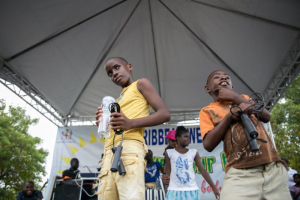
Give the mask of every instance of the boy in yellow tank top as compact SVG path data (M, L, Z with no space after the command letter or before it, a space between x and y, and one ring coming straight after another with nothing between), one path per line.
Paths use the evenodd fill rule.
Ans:
M161 124L170 120L170 115L168 110L161 98L149 80L145 78L134 81L132 73L133 66L123 58L119 57L112 57L106 61L105 68L107 74L115 84L123 88L119 98L115 101L119 103L121 109L121 113L111 113L111 128L110 137L105 140L104 155L101 165L101 169L99 177L100 181L98 189L98 200L138 199L140 200L145 199L145 187L144 172L145 166L144 157L147 150L143 136L145 127L153 126ZM116 129L124 130L123 135L123 148L121 157L126 171L126 175L122 176L117 173L112 173L110 170L113 158L113 154L112 149L114 133ZM121 135L116 135L114 141L114 147L121 143ZM99 119L102 114L102 110L100 106L96 114L97 125L99 125ZM149 116L151 106L155 112Z

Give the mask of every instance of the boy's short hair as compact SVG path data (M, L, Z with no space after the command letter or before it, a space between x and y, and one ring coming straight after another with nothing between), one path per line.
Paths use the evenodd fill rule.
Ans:
M286 159L288 158L282 157L281 156L281 160L283 160L288 164L289 164L288 160Z
M293 175L293 179L295 177L300 178L300 174L297 173Z
M106 62L111 59L116 59L114 58L120 59L123 63L127 65L128 64L129 64L127 60L122 57L110 57L110 58L106 60Z
M70 164L72 164L72 162L76 161L80 162L79 161L77 158L73 158L70 160Z
M34 182L30 180L31 181L28 181L24 184L26 185L28 183L32 184L34 187Z

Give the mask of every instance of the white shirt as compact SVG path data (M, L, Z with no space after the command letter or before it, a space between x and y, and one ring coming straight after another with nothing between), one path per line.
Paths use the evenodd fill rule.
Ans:
M168 190L182 191L186 191L197 190L199 189L196 182L194 169L193 167L194 159L196 155L197 151L196 149L190 149L184 154L182 154L178 152L174 149L168 149L167 152L169 159L170 157L171 169L170 181L169 185Z
M296 184L293 179L293 175L298 173L297 172L297 171L289 167L288 170L289 179L288 182L289 188L290 190L292 186Z

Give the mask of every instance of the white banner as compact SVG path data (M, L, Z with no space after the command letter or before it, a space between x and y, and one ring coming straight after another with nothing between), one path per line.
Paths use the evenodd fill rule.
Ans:
M80 126L74 127L62 128L58 128L51 172L51 177L57 175L61 176L62 172L66 169L70 168L70 160L75 157L79 159L79 170L83 173L87 173L91 172L96 173L98 168L100 167L101 154L103 153L104 139L101 139L97 134L97 126ZM221 189L221 187L224 175L224 168L226 160L223 152L223 144L221 144L212 152L208 152L203 148L199 126L186 126L190 133L190 144L188 148L192 149L197 149L201 157L202 163L209 173L217 188ZM154 160L163 163L163 154L164 150L167 145L167 140L164 138L171 129L176 129L176 126L166 125L162 125L160 126L146 128L144 136L145 141L149 149L153 151ZM201 192L201 199L215 199L212 190L199 173L197 168L195 167L197 182ZM49 188L47 188L46 197L49 195Z

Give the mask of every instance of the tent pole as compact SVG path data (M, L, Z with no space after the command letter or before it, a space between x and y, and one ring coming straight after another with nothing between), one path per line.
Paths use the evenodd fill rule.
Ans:
M154 31L153 18L152 13L150 0L148 0L149 6L150 19L151 23L152 39L154 51L155 63L157 75L158 83L158 91L160 96L162 97L161 89L160 80L159 71L157 59L157 54L155 42L155 35Z

